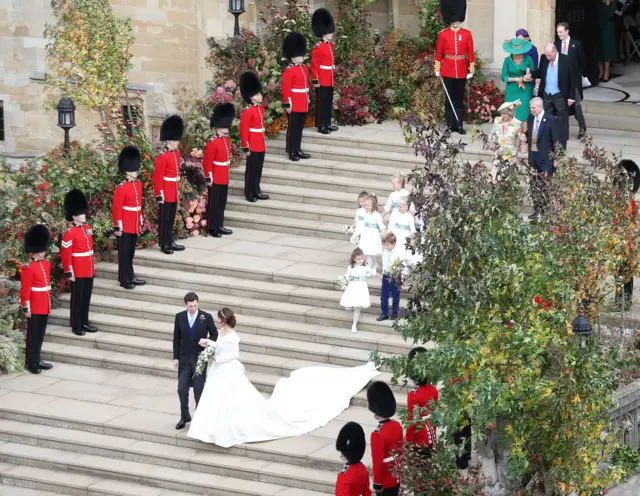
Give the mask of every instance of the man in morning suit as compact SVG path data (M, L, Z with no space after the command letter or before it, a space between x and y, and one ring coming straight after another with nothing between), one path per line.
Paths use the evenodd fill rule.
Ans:
M181 409L181 417L175 429L183 429L187 423L191 421L189 410L189 390L193 380L194 395L197 406L203 390L205 381L205 375L195 375L198 357L203 348L199 346L200 339L206 338L217 341L218 333L211 314L198 309L198 297L196 293L190 292L185 295L184 299L186 310L176 314L174 326L173 351L173 367L178 370L178 393Z
M529 218L534 221L541 212L544 206L545 190L558 164L555 155L555 145L559 142L561 135L558 129L558 122L552 116L547 114L543 107L543 100L538 97L530 99L530 114L528 118L528 127L526 135L528 146L528 162L533 171L532 184L532 196L534 207L534 212Z
M570 58L566 55L559 53L555 45L550 43L545 46L544 53L541 57L538 71L532 72L532 78L540 78L539 95L543 98L544 110L548 117L556 116L557 120L561 146L566 149L569 131L568 117L569 113L569 107L575 104L578 73Z
M577 72L575 103L570 109L570 115L572 109L579 126L580 130L578 134L578 138L582 138L586 133L586 123L581 104L583 96L582 83L582 75L587 67L585 54L582 43L569 35L569 25L566 21L558 23L556 31L559 39L555 41L555 46L560 53L569 56Z

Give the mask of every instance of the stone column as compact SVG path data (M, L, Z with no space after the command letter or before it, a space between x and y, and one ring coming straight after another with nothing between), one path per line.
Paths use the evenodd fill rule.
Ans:
M516 30L523 28L528 29L531 34L530 27L527 22L527 0L494 0L493 13L493 21L492 60L486 65L494 71L500 72L506 54L503 49L503 44L506 39L514 38Z
M555 22L556 0L528 0L527 19L528 30L531 40L538 49L539 53L543 53L545 44L552 42L555 38Z
M402 30L413 36L419 35L420 29L419 8L414 0L392 0L391 11L392 12L393 28Z
M467 5L467 12L464 27L472 31L475 49L480 53L485 62L490 62L493 58L493 42L494 20L494 0L468 0ZM515 2L523 0L504 0L507 2Z

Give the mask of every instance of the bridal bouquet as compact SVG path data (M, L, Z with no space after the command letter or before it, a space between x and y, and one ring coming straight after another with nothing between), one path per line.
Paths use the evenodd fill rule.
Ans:
M343 276L338 277L337 281L339 285L341 290L345 290L348 284L348 280L346 276L343 275Z
M203 375L207 368L210 361L214 358L215 354L215 349L212 347L208 347L199 354L197 363L196 368L195 375Z
M344 233L349 235L354 233L355 229L353 226L349 225L344 225L343 228Z

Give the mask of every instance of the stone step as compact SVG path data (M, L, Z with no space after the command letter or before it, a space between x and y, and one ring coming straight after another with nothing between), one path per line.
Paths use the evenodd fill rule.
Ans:
M105 456L67 452L57 449L6 442L0 444L0 461L13 463L26 468L36 468L75 473L83 475L86 483L97 483L100 479L107 478L157 488L210 495L267 496L291 496L299 494L296 489L280 485L216 475L200 473L188 470L168 467L159 467L149 463L110 458ZM28 477L29 470L22 470L22 475ZM309 496L322 493L310 491Z
M5 496L59 496L60 493L35 489L28 487L21 487L17 485L12 485L4 484L0 483L0 495ZM2 465L9 465L12 469L14 466L7 464L0 464L0 481L1 479L2 469Z
M185 291L183 289L151 285L139 286L132 290L124 290L116 280L95 279L91 307L96 312L113 314L137 318L173 322L176 313L184 310L183 300ZM341 328L350 333L354 313L341 308L325 308L281 302L214 293L201 292L197 295L203 308L216 308L229 307L237 313L239 329L243 326L242 315L287 320L293 325L297 322ZM377 322L374 314L367 313L361 315L358 325L359 330L390 334L394 333L391 321ZM70 293L61 295L60 301L63 308L70 308Z
M141 266L137 266L136 275L151 285L179 288L188 291L215 293L242 297L335 309L339 307L339 302L342 295L342 290L332 290L263 281L197 273L190 273L185 279L185 273L178 270L162 269ZM118 276L118 266L112 263L100 262L96 266L96 277L116 281ZM362 311L366 313L370 313L378 315L380 311L380 300L377 294L372 293L380 283L375 279L371 284L371 307ZM401 306L405 306L406 302L401 299Z
M399 336L363 331L353 334L342 329L297 323L294 328L289 321L243 316L241 350L257 353L267 353L279 356L302 359L313 356L313 361L325 363L347 364L346 360L356 359L355 350L368 352L373 351L391 354L406 354L411 347ZM141 319L106 313L99 313L91 311L90 320L103 332L157 339L172 339L173 323L166 321L157 321L149 319ZM59 308L53 310L50 316L50 325L61 326L69 331L69 309Z
M9 420L0 420L0 440L6 442L61 450L65 455L69 453L78 453L145 463L157 466L191 471L197 474L202 473L279 485L292 488L330 493L334 491L336 475L328 471L274 462L258 460L236 455L215 453L189 448L126 438L59 427L23 423Z
M54 368L37 377L26 374L12 375L0 388L4 398L0 405L0 418L25 423L57 427L189 448L200 451L220 453L268 461L329 470L335 473L343 465L335 448L335 437L347 421L355 421L363 425L368 443L370 433L376 428L377 422L366 407L351 406L325 426L305 435L278 440L240 445L229 448L223 448L188 438L186 430L176 431L175 424L179 416L179 407L176 395L176 378L153 377L105 369L54 362ZM406 390L402 393L395 393L399 412L406 407ZM368 451L363 459L368 465L371 459Z
M254 203L248 202L244 196L234 195L228 196L227 209L224 218L230 211L237 212L246 212L250 214L264 214L278 218L282 217L299 219L300 224L306 223L310 221L337 224L342 226L349 225L353 222L355 211L353 213L347 208L334 207L325 205L298 203L285 199L286 200L271 199ZM265 185L265 191L269 189L270 185Z
M345 238L343 224L316 221L302 220L297 218L285 217L274 217L265 213L261 214L228 210L225 213L225 227L242 227L248 229L257 229L274 232L308 236L315 236L332 239L339 239L341 240ZM265 184L265 191L268 191L267 187Z

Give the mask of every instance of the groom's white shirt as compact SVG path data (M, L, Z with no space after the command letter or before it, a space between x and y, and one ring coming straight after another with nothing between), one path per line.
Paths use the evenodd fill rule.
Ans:
M191 314L187 311L188 320L190 328L191 326L192 328L197 317L197 313L193 315Z

